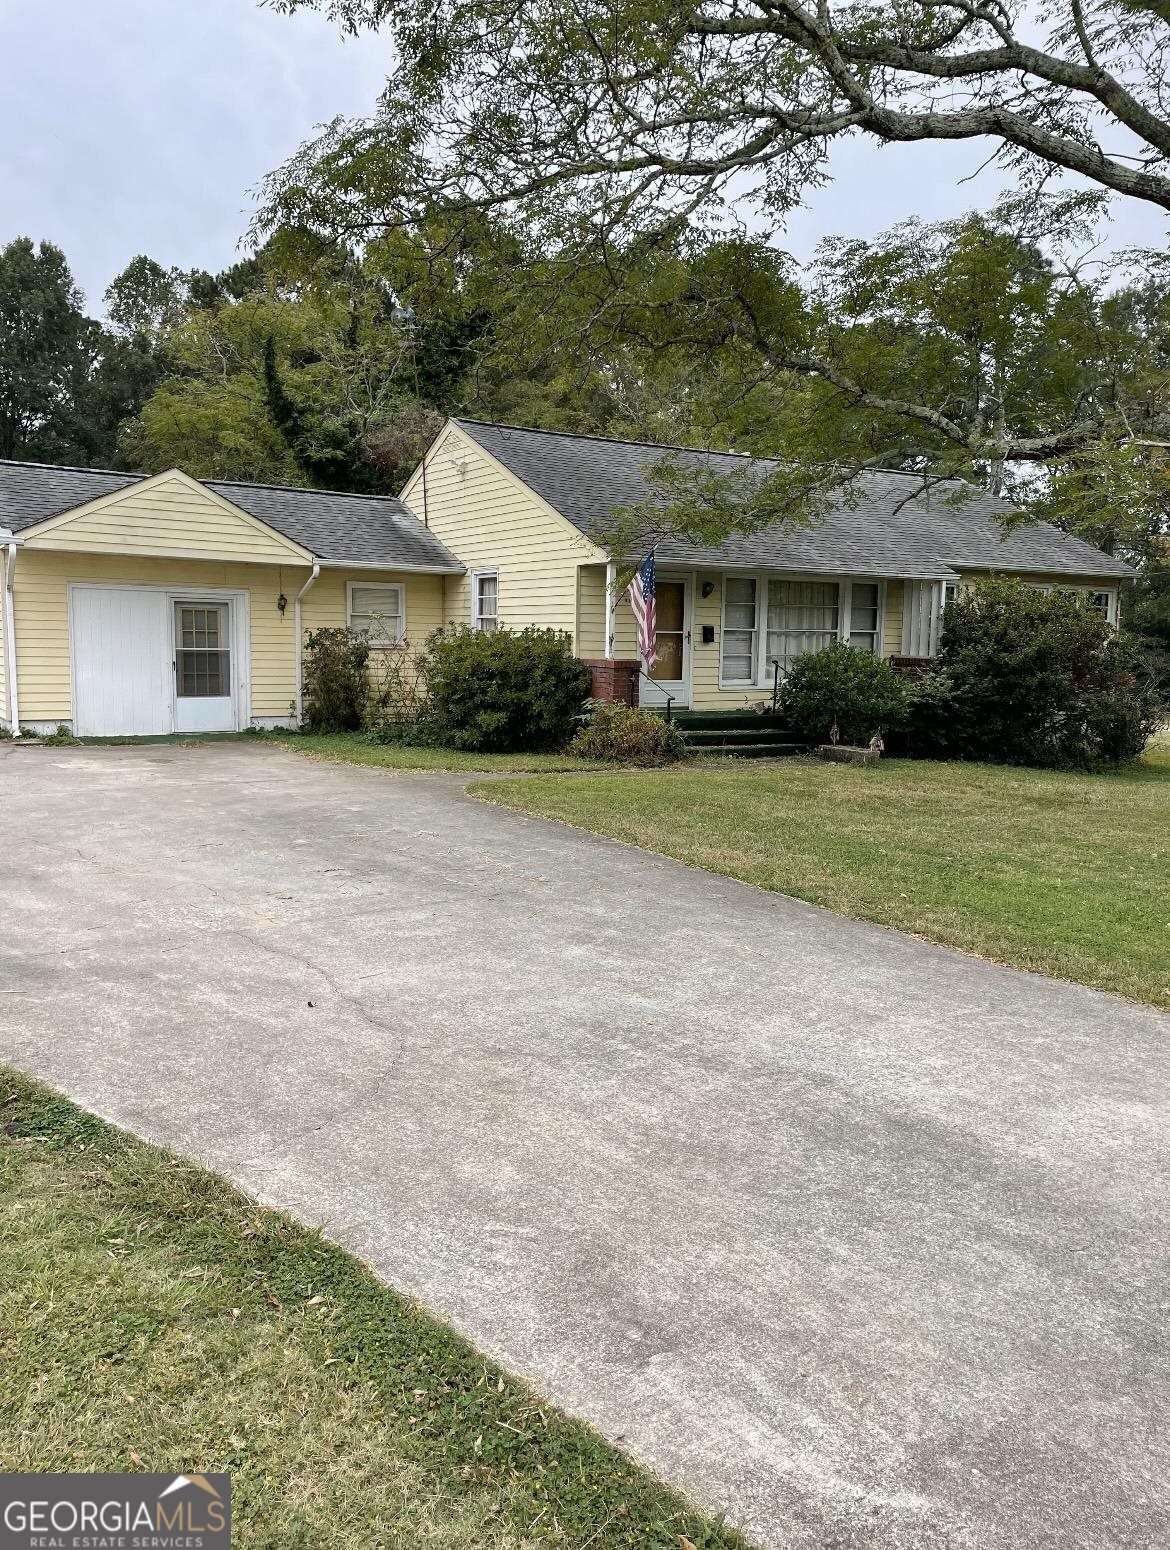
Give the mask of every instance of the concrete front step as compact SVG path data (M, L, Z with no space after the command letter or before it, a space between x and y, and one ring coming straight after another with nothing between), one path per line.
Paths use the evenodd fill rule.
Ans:
M808 752L806 745L787 742L752 744L740 742L733 744L697 745L692 743L688 744L696 755L733 758L755 759L791 757Z
M696 729L680 724L679 729L689 744L699 746L716 744L761 743L778 742L785 743L793 741L793 734L788 727L718 728L704 728Z

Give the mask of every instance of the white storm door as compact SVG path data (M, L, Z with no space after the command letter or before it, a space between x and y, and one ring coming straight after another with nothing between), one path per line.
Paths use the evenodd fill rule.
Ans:
M142 736L166 734L172 732L172 697L169 604L165 594L144 588L74 586L70 590L73 684L73 731L77 736Z
M656 582L655 595L656 628L654 664L646 669L652 682L641 679L639 697L641 705L650 707L666 705L668 696L676 706L689 706L690 610L690 586L688 581L659 577Z
M174 729L178 732L236 731L235 663L232 647L231 602L193 599L173 601L174 654Z

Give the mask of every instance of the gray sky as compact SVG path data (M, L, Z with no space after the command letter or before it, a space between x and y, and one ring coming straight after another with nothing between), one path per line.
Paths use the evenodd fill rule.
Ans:
M100 311L102 290L135 254L144 251L163 264L216 270L233 261L252 209L252 194L264 174L280 163L322 120L371 108L389 63L386 42L374 36L346 40L316 15L281 17L249 0L0 0L0 243L21 234L62 246L94 312ZM880 149L859 141L839 148L834 158L835 181L792 219L785 245L803 259L825 234L869 236L913 214L939 220L991 201L999 184L992 174L962 185L987 154L972 145ZM1112 236L1119 243L1164 243L1165 223L1154 211L1118 207Z

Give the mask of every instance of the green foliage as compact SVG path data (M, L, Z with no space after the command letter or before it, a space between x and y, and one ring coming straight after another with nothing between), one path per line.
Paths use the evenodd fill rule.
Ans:
M1015 581L989 581L960 592L946 611L936 670L916 684L910 715L910 748L916 754L1052 768L1090 768L1137 758L1157 725L1160 709L1151 666L1138 645L1116 634L1103 616L1080 597L1044 592Z
M616 702L604 702L596 705L589 720L573 740L568 751L578 757L623 765L660 766L680 761L688 756L687 744L676 724L666 722L664 716Z
M303 726L306 731L319 734L356 731L364 725L368 711L370 696L368 668L371 647L364 636L340 627L307 632L303 649Z
M97 328L82 312L84 298L75 284L62 250L43 241L37 249L29 238L19 237L0 250L0 457L52 460L73 443L72 425L78 391L96 359Z
M427 718L439 742L457 749L491 752L558 750L568 742L590 687L590 672L573 654L570 634L531 627L522 631L475 632L465 628L435 631L427 641Z
M804 654L796 659L780 690L779 711L801 738L814 745L835 741L854 746L866 746L875 735L901 725L907 710L907 693L904 685L887 662L839 641L821 652Z
M0 251L0 456L72 464L109 466L116 463L119 425L137 412L158 381L161 369L158 351L162 276L173 297L178 281L147 259L137 258L106 292L115 326L106 330L83 313L84 298L76 287L63 253L52 245L18 238Z

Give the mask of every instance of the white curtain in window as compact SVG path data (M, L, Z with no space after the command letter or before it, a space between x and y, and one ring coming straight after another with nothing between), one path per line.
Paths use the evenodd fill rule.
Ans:
M838 639L840 624L840 588L838 583L773 579L768 582L767 651L769 662L778 659L785 673L794 660L805 653L821 651Z
M350 630L366 634L372 646L400 645L404 638L404 588L399 584L385 585L355 585L351 590Z
M476 577L476 625L482 631L491 633L496 629L498 618L498 576L494 574L486 574Z
M756 578L729 577L725 579L724 626L721 648L721 677L724 682L751 683L755 675L755 646L757 627Z

